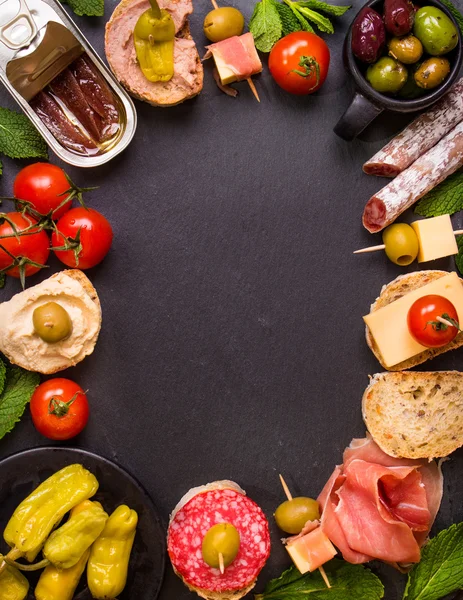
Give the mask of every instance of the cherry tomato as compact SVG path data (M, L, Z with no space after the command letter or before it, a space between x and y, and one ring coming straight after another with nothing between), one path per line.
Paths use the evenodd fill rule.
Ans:
M14 183L14 196L21 200L25 200L31 203L32 207L42 215L46 215L53 211L53 218L58 219L71 208L72 198L67 202L63 203L68 196L67 191L72 191L73 186L67 178L65 172L57 166L47 163L36 163L23 168L16 177Z
M37 387L31 399L30 407L33 423L37 430L44 436L53 440L67 440L76 436L85 428L89 417L89 407L87 397L83 389L77 384L71 380L63 378L54 378L46 381Z
M30 216L25 217L19 212L6 213L6 218L10 220L15 226L18 236L16 236L11 224L5 219L2 224L0 219L0 270L7 269L5 274L18 278L21 276L21 269L23 269L26 277L39 271L41 267L28 264L28 260L41 265L46 265L49 254L49 239L45 231L32 227L28 232L21 235L21 232L27 229L38 222ZM22 262L23 266L18 265L8 269L8 267L14 263L13 256Z
M112 244L113 232L110 223L102 214L95 210L82 207L70 209L57 223L58 232L52 232L52 244L53 248L65 246L67 237L71 250L55 250L56 255L66 266L88 269L100 263L108 252Z
M453 304L449 300L442 296L436 295L428 295L418 299L410 308L407 317L409 332L416 341L425 347L434 348L445 346L455 338L459 331L458 318L457 312ZM437 316L450 322L453 325L447 325L437 320Z
M287 92L297 95L308 95L318 90L323 84L327 76L330 62L330 53L328 47L323 39L313 33L301 31L289 34L277 42L270 52L269 61L269 69L276 83Z

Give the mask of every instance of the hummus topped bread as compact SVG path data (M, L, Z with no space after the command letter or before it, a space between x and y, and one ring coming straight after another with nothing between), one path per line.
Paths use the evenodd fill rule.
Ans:
M37 285L15 295L10 301L0 304L0 351L13 363L27 370L34 371L44 374L52 374L77 364L93 352L101 326L101 306L95 289L84 273L79 270L65 270L54 275Z
M171 16L175 33L173 40L173 72L170 79L153 81L148 79L141 67L134 41L134 31L140 19L151 7L149 0L122 0L115 10L106 26L105 47L106 56L111 69L122 85L136 98L157 106L174 106L199 94L203 86L203 67L195 44L190 32L188 17L193 11L192 0L159 0L160 9Z

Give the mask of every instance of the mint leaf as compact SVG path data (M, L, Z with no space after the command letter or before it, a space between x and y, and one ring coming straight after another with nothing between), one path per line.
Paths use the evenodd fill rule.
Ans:
M330 34L334 34L334 28L329 18L323 15L308 8L301 7L296 9L305 17L311 21L316 24L320 31Z
M104 0L60 0L64 3L68 4L75 14L79 16L96 16L100 17L104 15Z
M256 48L262 52L270 52L274 45L282 36L283 29L282 24L277 6L278 2L275 0L262 0L256 4L249 24L249 28L254 37Z
M0 395L1 395L4 389L6 378L6 365L0 357Z
M455 262L458 270L463 277L463 236L461 235L460 234L457 238L458 253L455 257Z
M277 3L277 8L280 18L282 26L282 35L285 36L289 34L294 32L301 31L302 27L297 18L291 9L285 4Z
M303 31L307 31L313 33L314 33L314 30L307 19L300 13L296 6L296 3L289 0L284 0L285 4L289 7L297 19Z
M453 3L449 0L441 0L442 2L452 14L457 22L462 33L463 35L463 16L462 14Z
M28 402L29 402L34 391L40 381L39 375L15 366L9 366L6 370L6 378L4 384L4 388L0 396L0 440L12 430L22 415Z
M320 0L307 0L305 1L297 2L298 6L320 11L333 16L339 17L345 14L352 6L344 6L332 5L327 3Z
M414 566L409 575L404 595L402 600L438 600L451 593L463 588L463 523L453 525L447 529L442 531L423 548L421 562Z
M418 203L415 208L415 212L421 216L430 217L438 216L446 214L453 214L463 209L463 170L459 170L444 181L439 185L425 195Z
M327 563L324 567L332 588L327 588L319 571L302 575L295 566L287 570L277 579L270 581L262 594L255 595L255 600L366 600L380 600L384 595L384 588L380 580L368 569L360 565L352 565L341 560L335 559Z
M47 158L47 147L45 142L33 125L26 116L2 107L0 107L0 152L12 158Z

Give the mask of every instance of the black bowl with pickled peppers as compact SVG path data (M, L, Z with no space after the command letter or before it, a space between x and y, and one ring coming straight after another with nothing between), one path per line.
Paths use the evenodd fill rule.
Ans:
M425 92L417 98L403 98L386 95L375 90L365 78L366 71L369 65L360 61L353 53L352 46L353 25L361 11L368 7L383 15L384 0L369 0L356 15L349 28L345 38L343 54L345 67L358 89L350 105L334 128L335 133L342 138L349 141L353 139L358 135L370 124L373 119L386 109L396 112L406 113L422 110L432 105L448 91L458 77L463 61L463 45L461 32L455 19L449 10L438 0L427 0L419 4L423 6L433 6L445 13L455 26L458 34L458 42L455 48L446 55L450 63L450 72L442 83L438 86ZM387 56L387 47L381 56Z

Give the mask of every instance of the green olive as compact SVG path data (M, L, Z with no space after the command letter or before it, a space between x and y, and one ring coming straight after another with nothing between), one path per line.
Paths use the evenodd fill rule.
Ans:
M63 340L70 336L72 331L72 323L68 312L59 304L55 302L49 302L36 308L33 313L33 325L35 331L44 342L51 343L55 343Z
M233 36L237 36L241 35L244 29L244 18L242 14L238 9L231 7L222 7L213 10L206 15L203 27L205 36L212 42L217 42L222 41Z
M231 523L219 523L209 529L203 539L202 546L202 555L203 559L210 567L219 568L220 564L219 558L219 554L222 554L225 567L230 565L236 557L239 551L240 545L240 535L237 529Z
M426 52L432 56L440 56L449 52L457 46L459 37L457 29L454 24L446 14L438 8L433 6L424 6L416 12L414 26L414 35L419 38L423 45Z
M320 515L319 506L317 501L313 499L304 497L298 497L283 502L276 510L274 516L278 527L283 531L287 533L294 534L300 533L307 522L319 519Z
M388 258L394 263L401 266L406 266L412 263L417 257L419 250L419 244L418 239L413 229L410 225L403 223L398 223L390 226L385 229L382 236L383 242L385 246L385 252Z
M432 89L440 85L448 75L450 72L450 63L446 58L438 57L433 57L424 61L416 71L414 77L416 84L423 89Z
M423 53L423 46L419 39L412 35L407 35L407 36L400 38L395 37L390 40L388 46L390 55L394 58L405 64L414 64L420 59Z
M372 87L378 92L394 94L400 91L407 81L408 73L406 68L398 61L389 57L381 57L376 63L369 66L366 73L366 78Z

